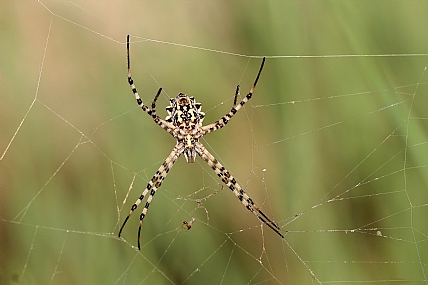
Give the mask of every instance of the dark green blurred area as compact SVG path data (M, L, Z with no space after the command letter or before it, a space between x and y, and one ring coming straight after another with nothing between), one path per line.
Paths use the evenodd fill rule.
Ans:
M0 284L362 284L426 284L428 280L428 135L427 87L428 43L428 3L423 1L70 1L1 1L0 50ZM148 105L161 85L164 91L158 101L158 111L163 118L168 99L181 92L194 96L206 113L205 125L214 121L230 111L236 86L240 83L242 95L249 90L257 73L262 55L268 57L253 98L222 130L206 136L203 142L236 178L261 208L283 228L284 241L249 213L203 161L190 165L180 158L157 193L143 225L141 251L136 250L139 207L125 227L122 240L117 238L119 226L149 180L174 146L174 140L137 107L126 81L126 34L131 34L132 73L139 92ZM189 231L182 229L182 222L196 220Z

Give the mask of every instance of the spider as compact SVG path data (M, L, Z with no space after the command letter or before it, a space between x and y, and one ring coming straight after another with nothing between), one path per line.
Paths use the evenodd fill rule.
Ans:
M205 115L201 110L202 104L196 102L194 98L180 92L175 98L170 98L170 106L166 107L167 115L166 119L161 119L156 113L156 102L163 88L159 89L153 100L150 108L144 104L137 91L133 80L131 76L130 61L130 53L129 34L127 37L127 49L128 81L139 107L149 115L151 116L155 123L161 127L176 139L176 144L172 151L148 183L145 189L131 208L120 229L118 236L120 237L123 229L129 218L148 193L150 193L140 216L138 235L138 249L140 249L140 237L142 224L154 196L172 167L179 157L183 154L188 163L194 163L198 154L213 170L247 209L266 225L283 238L280 227L262 212L252 199L246 193L233 177L203 145L199 140L205 135L225 127L228 122L241 108L251 98L263 68L265 61L264 57L254 83L248 94L247 94L238 105L237 100L239 93L239 85L237 86L233 105L229 113L214 123L204 126L201 125Z

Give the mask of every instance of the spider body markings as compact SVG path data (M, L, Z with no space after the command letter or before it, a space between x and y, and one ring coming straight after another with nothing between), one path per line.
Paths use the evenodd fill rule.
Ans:
M239 93L239 84L235 93L234 102L230 112L215 122L205 126L201 126L205 115L201 110L202 104L195 101L195 99L180 92L175 98L170 98L170 104L166 109L168 114L165 119L161 119L156 113L156 102L163 88L159 89L153 100L150 108L144 104L138 93L131 75L130 64L129 35L127 35L127 44L128 82L137 102L141 109L151 116L155 123L156 123L176 139L176 144L172 151L153 176L140 196L131 208L120 229L118 236L120 237L123 229L129 218L145 197L149 194L141 214L140 219L138 233L138 247L140 250L140 237L142 224L154 196L172 167L179 157L184 154L185 158L188 163L194 163L197 155L198 155L211 167L216 174L227 186L248 210L251 212L262 222L283 238L280 227L262 212L250 197L246 193L234 178L203 145L199 140L201 137L224 127L228 122L241 108L251 98L264 65L265 58L263 58L260 68L254 83L248 94L237 105L237 100Z

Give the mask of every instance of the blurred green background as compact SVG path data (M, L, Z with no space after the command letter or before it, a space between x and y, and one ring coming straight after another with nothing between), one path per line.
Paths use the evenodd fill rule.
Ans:
M1 1L0 162L0 284L194 284L428 284L428 173L427 100L428 2L422 1ZM253 98L224 129L206 136L203 143L226 167L266 213L282 227L286 238L282 240L247 211L201 159L191 166L182 157L171 171L154 199L142 230L142 251L136 250L139 208L124 228L123 239L117 239L118 227L149 180L174 146L174 140L137 107L126 81L126 34L131 34L132 73L143 102L149 103L161 85L164 89L157 106L162 118L169 98L181 92L194 96L203 106L207 125L230 111L236 86L240 83L242 95L248 91L257 73L262 55L268 58ZM189 232L182 229L182 222L194 220Z

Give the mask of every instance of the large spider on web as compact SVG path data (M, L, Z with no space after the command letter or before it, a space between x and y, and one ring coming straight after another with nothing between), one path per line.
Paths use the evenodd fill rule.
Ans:
M230 112L214 123L204 126L201 125L205 115L201 110L202 104L196 102L194 98L180 92L175 98L170 98L170 106L166 107L168 115L163 121L156 113L156 102L163 88L160 88L155 96L150 108L144 104L137 91L133 80L131 76L130 63L130 52L129 35L127 35L127 43L128 81L139 107L149 115L161 127L176 139L176 144L172 151L148 183L145 189L131 208L119 231L119 238L127 221L134 211L150 191L148 198L140 216L138 235L138 247L140 250L140 236L142 224L154 196L157 190L161 185L169 171L180 156L184 153L187 163L194 163L197 154L207 163L247 209L265 224L283 238L280 227L262 212L260 209L242 188L235 179L202 144L199 139L208 134L224 127L228 122L241 108L251 98L263 68L265 61L264 57L254 83L248 94L247 94L238 105L237 100L239 93L239 84L237 87L232 108Z

